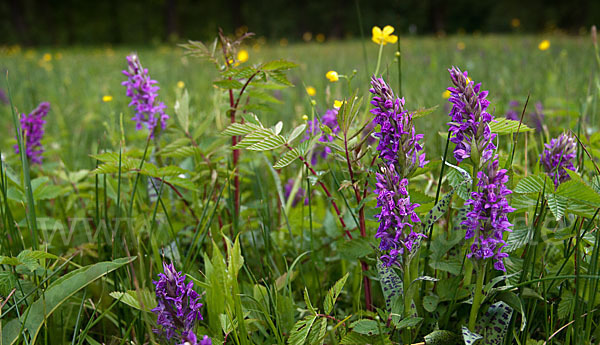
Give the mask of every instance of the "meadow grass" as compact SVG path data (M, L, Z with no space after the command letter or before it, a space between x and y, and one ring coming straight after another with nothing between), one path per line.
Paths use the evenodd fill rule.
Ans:
M597 216L600 200L597 162L600 140L597 134L598 65L592 40L586 36L490 36L400 37L402 71L399 75L395 43L384 47L380 73L395 91L401 90L408 110L430 113L414 120L416 131L425 134L425 150L431 163L412 177L410 193L421 219L434 220L430 236L403 276L379 265L374 173L377 169L375 147L351 162L341 155L315 165L317 177L299 160L282 169L272 168L284 152L242 150L239 165L231 160L230 137L222 134L230 125L228 92L212 84L220 76L211 63L190 55L179 46L133 47L3 48L0 63L7 73L12 105L0 105L2 170L1 180L1 318L4 343L83 344L162 343L152 329L156 327L154 285L164 261L173 262L202 295L204 317L195 334L210 335L214 344L305 344L417 343L452 344L472 339L465 331L475 282L460 221L470 186L460 173L470 165L445 166L446 161L456 164L450 151L445 155L449 104L443 93L450 84L447 68L458 66L489 91L490 111L500 120L508 110L510 101L528 102L528 114L538 102L544 106L545 130L516 135L503 134L499 142L500 161L509 169L514 226L506 275L487 269L484 304L488 313L475 311L486 344L498 339L506 344L589 344L599 342L597 284L600 276ZM239 68L284 58L299 65L286 73L293 86L268 90L272 97L253 112L266 128L282 122L285 133L332 108L335 100L345 99L354 106L353 93L364 100L350 125L354 130L369 118L369 82L377 61L378 46L371 42L333 41L324 43L248 44L249 60ZM136 131L124 85L125 56L135 51L160 87L159 94L171 118L165 133L151 141L146 131ZM538 163L543 143L569 129L579 135L581 142L571 190L549 188ZM12 110L27 114L44 100L52 104L46 126L44 164L29 167L26 157L14 154L15 126ZM494 324L498 305L511 307L512 313L499 339L484 328ZM287 180L295 180L294 192L305 191L296 206L284 195ZM183 125L181 106L185 90L189 95L189 125ZM237 172L241 181L241 206L237 210L233 180ZM329 69L353 78L332 83L324 77ZM404 279L403 292L390 295L388 281ZM355 197L351 186L364 184L365 198ZM548 50L537 49L543 38L552 42ZM368 283L371 287L368 306L363 293ZM399 295L415 296L401 301L389 302ZM316 96L307 96L307 86L316 88ZM331 206L333 199L341 210L339 217ZM344 237L345 228L355 237L350 241ZM338 138L340 145L356 142ZM333 195L329 199L319 182ZM522 121L534 128L529 117Z

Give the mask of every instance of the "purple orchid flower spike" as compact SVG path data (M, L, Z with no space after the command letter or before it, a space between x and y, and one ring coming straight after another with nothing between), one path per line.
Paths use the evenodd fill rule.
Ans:
M21 129L23 136L26 154L32 163L37 164L42 164L42 155L44 151L41 141L44 135L44 126L46 122L44 119L47 115L50 109L50 103L46 102L41 102L38 107L29 114L21 114L20 123ZM18 145L14 145L15 152L19 154L19 149Z

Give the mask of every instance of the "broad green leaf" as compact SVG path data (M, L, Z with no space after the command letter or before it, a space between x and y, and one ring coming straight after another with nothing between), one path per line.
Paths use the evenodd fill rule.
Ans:
M21 315L28 315L23 326L26 331L31 335L32 339L30 343L35 343L35 340L45 320L70 297L94 281L115 270L135 260L135 257L117 259L111 262L102 262L80 268L66 274L55 281L44 292L44 296L31 304L28 311L24 311ZM20 336L21 324L18 319L13 319L4 325L2 331L2 344L7 345L15 344Z
M249 123L234 123L230 125L221 133L221 134L225 136L229 136L244 135L248 134L258 129L263 128L255 124Z
M139 310L147 312L151 312L151 309L155 308L157 304L154 294L147 289L143 289L139 291L129 290L125 292L115 291L110 293L109 295L114 298L130 306Z
M337 250L341 257L349 261L353 261L366 256L374 252L373 247L367 239L361 237L357 237L350 240L341 240Z
M514 190L515 193L541 193L544 188L544 179L537 175L529 175L529 176L522 178L517 184Z
M424 319L421 317L409 317L402 320L396 324L396 328L400 330L406 328L411 328L416 326Z
M327 328L327 319L323 317L321 317L319 322L318 320L316 324L314 324L309 334L308 341L309 344L314 345L322 345L326 334Z
M532 231L533 227L522 225L524 226L515 227L509 234L506 242L505 251L509 253L525 246L532 238Z
M488 123L492 133L496 133L500 135L506 134L517 133L517 129L521 133L534 131L535 130L527 126L522 122L519 129L519 121L504 119L497 118L497 122Z
M451 202L451 199L456 189L449 192L441 198L439 202L431 209L425 217L422 222L424 228L426 229L434 225L437 221L439 219L446 213Z
M325 298L324 303L324 310L325 314L330 314L337 299L342 290L345 283L350 273L346 273L346 275L337 281L334 285L328 292Z
M502 302L497 302L491 305L484 315L480 317L475 327L475 331L480 334L484 334L485 336L483 343L487 345L502 344L510 323L511 318L514 310L508 305L501 301Z
M496 299L504 302L514 310L517 310L521 315L521 324L520 331L522 332L525 328L527 321L526 313L521 298L512 292L506 291L499 294Z
M582 202L587 203L596 207L600 207L600 194L595 191L592 187L581 181L574 180L570 180L565 182L561 183L556 191L556 194L566 198L576 200Z
M393 344L390 340L388 335L384 335L370 336L362 334L355 332L350 332L345 335L340 341L340 345L363 345L367 344L376 345L384 345Z
M437 308L439 301L439 297L436 295L428 295L423 298L423 306L425 310L431 313L433 313Z
M369 335L376 335L380 334L380 329L384 330L386 325L379 325L377 321L368 319L362 319L354 322L350 325L352 331L360 334Z

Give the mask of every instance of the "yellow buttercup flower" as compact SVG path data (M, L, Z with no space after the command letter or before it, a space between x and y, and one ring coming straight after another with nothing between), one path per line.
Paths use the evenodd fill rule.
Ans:
M442 94L442 96L444 99L448 99L451 95L451 92L449 90L445 90Z
M45 53L42 58L44 62L48 62L52 60L52 55L49 53Z
M105 95L102 97L102 101L106 103L107 102L111 102L113 99L113 97L109 95Z
M314 87L310 86L308 86L307 88L306 86L306 91L309 96L315 96L316 94L316 89Z
M513 18L511 21L511 26L514 28L518 28L520 25L521 24L519 19L517 18Z
M335 82L339 80L339 76L337 72L332 70L331 70L326 73L326 78L331 82Z
M241 63L242 63L246 62L249 58L249 54L247 50L243 49L239 51L237 55L237 61Z
M544 51L550 48L550 41L548 40L544 40L539 43L538 48L539 50Z
M308 119L308 114L307 116L306 114L302 116L302 119L305 121L309 120Z
M341 108L341 106L346 102L344 101L334 100L334 108L339 108L337 109Z
M457 49L460 50L464 50L466 47L465 43L461 41L457 43Z
M177 86L179 89L183 89L185 87L185 83L183 81L179 81L177 82Z
M326 38L324 34L322 33L318 33L316 36L316 40L318 43L322 43L324 42Z
M396 43L398 39L397 35L393 35L394 29L392 26L388 25L381 29L376 25L372 29L372 41L376 43L385 45L388 43Z

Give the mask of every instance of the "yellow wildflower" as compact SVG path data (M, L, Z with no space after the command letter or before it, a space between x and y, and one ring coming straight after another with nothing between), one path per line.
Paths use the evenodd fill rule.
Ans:
M341 106L345 103L347 102L345 101L334 100L334 108L338 108L337 109L341 108Z
M550 48L550 41L548 40L544 40L539 43L538 48L539 50L544 51Z
M461 41L457 43L457 49L460 50L464 50L466 46L464 42Z
M520 20L517 18L513 18L511 21L511 26L514 28L518 28L520 25Z
M247 50L243 49L239 51L237 55L237 61L241 63L242 63L246 62L249 58L249 54Z
M302 119L305 121L309 120L308 119L308 117L306 114L302 116Z
M48 62L52 60L52 55L49 53L45 53L42 58L44 62Z
M315 96L316 94L316 89L312 86L308 86L307 88L306 86L306 91L309 96Z
M376 43L385 45L388 43L396 43L399 38L395 35L391 35L394 31L394 27L387 25L382 29L375 25L372 29L372 41Z
M102 97L102 101L106 103L107 102L111 102L113 99L113 97L109 95L105 95Z
M183 89L185 87L185 83L183 81L179 81L177 82L177 86L179 89Z
M307 31L308 32L306 32L302 35L302 39L306 42L308 42L312 40L312 33Z
M316 40L318 43L322 43L324 42L326 38L324 34L322 33L318 33L316 36Z
M442 96L444 99L448 99L451 95L451 92L449 90L445 90L442 94Z
M326 78L331 82L335 82L339 80L339 76L337 72L332 70L331 70L326 73Z

